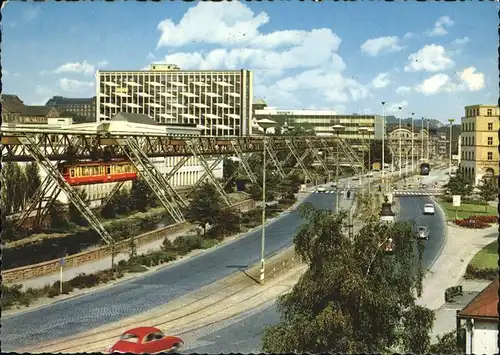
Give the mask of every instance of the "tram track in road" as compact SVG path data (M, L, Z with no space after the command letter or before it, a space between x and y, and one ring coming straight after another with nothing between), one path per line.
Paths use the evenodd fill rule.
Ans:
M286 270L283 277L277 277L272 279L263 287L257 284L246 275L244 279L232 281L239 282L238 288L235 292L226 293L229 289L233 290L235 286L234 282L230 282L217 292L217 296L210 294L197 300L192 301L184 306L159 314L154 315L150 314L146 319L141 319L139 324L162 328L169 327L168 334L179 336L194 332L200 329L237 316L251 309L259 307L280 295L288 289L288 284L293 284L297 281L301 274L300 270L305 270L303 266L295 266ZM40 346L35 349L23 349L23 351L61 353L92 352L101 352L114 343L122 333L133 325L137 325L138 319L134 317L124 324L99 332L99 329L87 333L81 336L68 339L60 339L58 343L54 342ZM201 300L210 300L199 307L183 313L183 310ZM177 312L182 314L174 316Z

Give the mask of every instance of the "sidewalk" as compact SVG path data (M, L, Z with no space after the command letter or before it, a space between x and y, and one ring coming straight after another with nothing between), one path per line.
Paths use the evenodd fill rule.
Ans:
M443 250L426 275L423 282L423 295L417 300L417 304L436 310L444 305L444 292L449 287L458 285L465 273L466 268L468 264L479 250L496 239L498 234L498 226L493 226L483 230L464 229L447 225L447 238Z

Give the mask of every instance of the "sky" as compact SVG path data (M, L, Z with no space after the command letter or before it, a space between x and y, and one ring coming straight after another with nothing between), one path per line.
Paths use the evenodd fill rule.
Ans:
M267 2L179 2L149 2L9 2L2 10L2 93L18 95L26 104L43 105L54 95L73 97L90 97L95 95L95 69L132 70L144 69L152 63L170 63L179 65L183 69L250 69L254 74L254 98L263 98L269 106L281 109L326 109L348 114L354 113L381 114L383 100L386 115L426 117L446 122L449 118L460 119L464 113L464 106L476 104L495 104L498 99L498 8L494 2L443 3L329 2L320 3L291 1Z

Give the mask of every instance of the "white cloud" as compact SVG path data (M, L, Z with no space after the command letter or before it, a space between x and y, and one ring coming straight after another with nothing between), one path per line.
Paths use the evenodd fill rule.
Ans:
M468 37L461 37L463 38L458 38L453 41L452 40L452 44L459 45L463 45L469 42L470 42L470 38Z
M399 107L400 107L403 109L408 106L408 101L404 100L403 101L392 104L388 106L387 105L386 112L389 113L398 113L400 112Z
M454 21L452 20L447 16L441 16L436 22L434 28L426 33L427 35L432 37L435 36L443 36L447 34L448 32L446 28L448 28L454 25Z
M95 66L85 61L82 62L66 63L60 66L52 72L58 74L63 73L82 73L86 75L91 75L95 73Z
M160 22L157 27L161 34L160 38L157 44L157 48L165 46L181 46L196 43L200 43L221 44L226 45L247 43L259 36L258 28L270 21L268 16L264 11L255 16L252 10L245 5L238 2L223 3L211 4L213 3L200 2L199 4L189 9L177 25L172 20L166 19Z
M406 40L414 38L417 36L415 34L411 32L407 32L402 38L404 40Z
M150 60L156 60L156 56L151 52L149 52L147 56L147 59Z
M94 86L94 82L88 82L70 79L65 78L61 78L60 80L59 78L59 84L62 90L70 92L79 92L79 91L91 88Z
M408 63L405 67L404 70L408 72L415 72L424 70L425 71L434 72L446 69L452 68L455 64L453 60L446 56L444 47L434 44L425 46L415 53L411 54L408 58Z
M391 82L388 78L389 73L380 73L372 80L371 84L373 88L378 89L387 87Z
M400 39L395 36L389 36L387 37L381 37L370 39L364 42L361 46L361 51L369 55L370 56L375 57L381 54L391 53L400 51L405 47L400 44Z
M399 95L406 95L410 93L412 89L410 88L412 87L404 86L400 86L396 88L395 92Z
M454 78L442 73L434 75L426 79L419 85L417 85L416 90L427 96L434 95L440 93L449 93L459 91L477 91L483 88L485 84L484 79L484 73L476 73L476 67L467 67L463 71L456 73Z

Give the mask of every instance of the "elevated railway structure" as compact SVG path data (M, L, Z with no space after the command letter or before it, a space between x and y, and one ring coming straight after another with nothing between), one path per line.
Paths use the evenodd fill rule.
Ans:
M170 134L165 127L141 124L106 121L98 123L38 127L32 125L6 124L1 127L2 134L1 145L3 162L37 162L47 175L31 200L27 203L18 220L20 224L35 211L37 216L34 220L40 222L47 214L47 208L62 191L107 244L113 245L113 239L77 192L62 175L57 166L62 162L109 161L113 159L124 159L132 162L140 176L145 180L174 221L178 223L184 221L183 209L186 205L186 201L172 186L168 180L185 164L189 157L195 157L205 171L191 190L192 192L200 182L210 180L227 205L232 204L224 188L234 175L225 182L221 183L212 172L225 156L234 156L239 158L240 164L235 174L245 174L252 183L260 184L259 180L250 168L248 161L253 154L262 154L264 147L264 138L267 155L271 158L266 161L266 168L283 178L299 168L309 180L313 180L311 173L303 162L308 156L318 161L327 174L331 173L327 160L335 157L338 148L340 159L339 164L341 171L346 167L352 168L356 174L361 171L362 161L347 142L336 137L304 136L264 136L227 137L201 136L187 131L183 134ZM161 174L150 158L175 156L181 158L168 174ZM114 193L118 192L124 183L120 181L105 199L104 204L110 200ZM281 151L287 151L287 157L280 161L276 154ZM286 172L284 166L289 162L295 162L294 168ZM216 158L215 162L209 166L208 157Z

